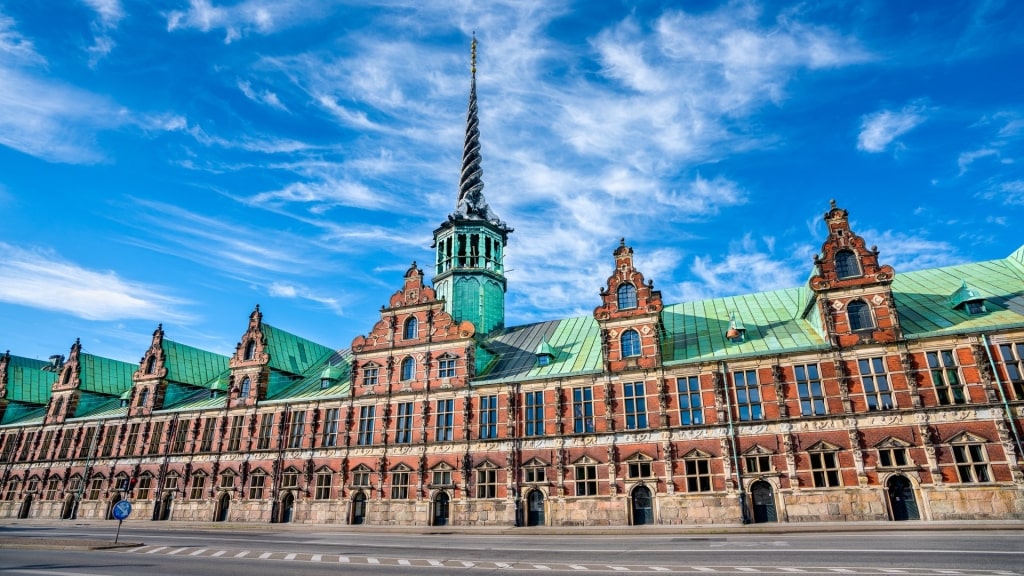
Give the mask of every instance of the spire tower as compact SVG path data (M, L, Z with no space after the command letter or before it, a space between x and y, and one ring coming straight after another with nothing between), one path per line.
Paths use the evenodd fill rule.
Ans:
M476 56L477 42L474 34L471 49L471 82L458 195L455 210L433 233L436 252L436 273L433 283L437 295L445 300L446 310L458 321L468 320L474 324L479 334L485 334L504 326L504 295L507 285L504 275L503 258L508 236L513 230L500 220L487 204L483 192L476 82Z

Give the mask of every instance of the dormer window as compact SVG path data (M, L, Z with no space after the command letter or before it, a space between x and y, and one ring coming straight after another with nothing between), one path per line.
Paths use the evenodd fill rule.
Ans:
M617 301L618 309L621 310L637 308L638 305L636 288L631 284L622 284L617 290Z
M408 340L416 339L418 334L418 323L416 317L411 317L404 323L403 335L403 339Z
M641 352L641 347L639 334L634 330L630 329L623 333L620 340L622 353L623 358L640 356Z
M247 376L242 379L241 386L239 396L241 398L248 398L251 390L251 379Z
M734 313L730 313L730 320L728 328L726 332L726 338L733 343L741 343L745 341L745 336L746 330L744 325L738 314Z
M144 388L141 392L139 397L138 406L143 407L148 403L149 397L149 388Z
M850 278L860 276L860 270L856 254L850 250L840 250L835 257L835 268L838 279Z
M959 310L969 315L977 315L985 313L987 310L984 303L984 298L980 291L968 285L964 279L959 289L948 297L948 304L955 310Z
M853 332L868 330L874 327L872 316L869 305L861 300L854 300L847 305L847 312L850 330Z
M550 346L546 340L543 340L538 346L535 352L537 366L549 366L555 357L555 350Z
M243 360L248 361L252 361L255 357L256 342L251 339L247 342L244 353Z

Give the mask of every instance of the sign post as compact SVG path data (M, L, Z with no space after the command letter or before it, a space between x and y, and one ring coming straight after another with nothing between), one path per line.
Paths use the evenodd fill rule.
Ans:
M132 507L130 502L126 500L121 500L114 504L112 512L113 517L118 520L118 526L114 541L115 545L118 541L121 525L124 519L128 517L132 511Z

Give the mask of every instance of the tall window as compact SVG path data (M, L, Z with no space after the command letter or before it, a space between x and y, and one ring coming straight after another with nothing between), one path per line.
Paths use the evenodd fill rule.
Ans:
M214 435L216 427L216 418L207 418L205 421L201 439L200 452L209 452L212 450Z
M302 411L293 412L290 425L288 447L291 449L297 449L302 448L306 416L306 412Z
M378 385L378 375L379 371L378 367L374 366L370 366L363 368L363 386L370 387Z
M85 429L81 444L79 445L78 452L78 458L85 458L90 457L93 453L94 448L93 444L97 429L96 427L91 427ZM15 442L15 438L13 434L8 435L8 442L11 446L9 449L5 447L5 454L13 454L13 443Z
M738 371L733 374L738 412L739 421L762 420L763 416L756 370L748 370L746 371Z
M438 377L443 379L456 377L456 358L447 358L443 357L439 359L438 366Z
M145 374L154 374L155 370L155 366L156 358L155 356L150 356L147 361L146 365Z
M982 483L989 482L991 478L986 453L983 445L978 443L970 444L954 444L952 448L959 478L962 483Z
M408 381L413 379L415 371L415 364L413 358L407 357L401 361L400 378L403 381Z
M258 434L257 448L261 450L265 450L270 448L271 444L274 417L274 413L264 413L261 417L260 426Z
M497 470L493 468L483 468L476 471L476 476L477 498L496 498L497 490Z
M139 478L139 486L136 488L135 497L141 500L149 500L149 494L153 488L153 476L145 475Z
M373 444L375 412L375 406L360 406L360 412L359 427L357 441L357 445L368 445Z
M186 449L187 443L188 433L191 423L189 420L179 420L177 423L174 435L174 440L172 448L172 453L184 453Z
M247 361L251 361L255 358L255 354L256 344L254 340L250 339L246 345L243 359Z
M966 402L966 398L963 385L960 380L955 354L953 350L944 350L935 352L927 352L926 355L929 369L939 404L943 405L956 404L962 404Z
M640 338L637 331L631 329L623 332L620 339L623 358L639 356L641 353Z
M854 277L860 275L859 267L856 254L849 250L840 250L835 257L836 273L839 279Z
M125 455L130 456L134 455L139 435L140 423L134 423L130 425L125 450Z
M206 480L206 476L200 473L193 476L191 489L189 499L196 500L202 499Z
M252 500L258 500L263 498L264 490L266 482L266 473L258 472L250 476L250 482L248 494L248 498Z
M68 430L63 436L61 442L59 451L58 458L62 459L66 459L68 457L72 442L73 438L72 430Z
M853 300L847 306L847 312L850 330L854 332L873 328L874 324L868 304L861 300Z
M645 391L643 382L623 383L623 394L625 410L626 430L647 429L647 420Z
M147 405L149 400L150 392L149 388L143 388L140 394L138 402L138 406L143 407Z
M411 435L413 416L413 402L400 402L398 406L395 435L395 442L399 444L411 443Z
M859 359L858 364L867 405L869 411L882 410L888 410L894 407L892 392L888 380L885 367L884 357L877 357L868 359Z
M409 479L409 475L408 471L403 469L394 471L391 474L391 499L408 499Z
M161 420L153 425L153 433L150 437L150 448L145 452L151 455L160 454L160 444L164 437L164 422Z
M699 378L698 376L691 376L687 377L682 377L677 379L677 386L680 415L680 424L685 425L696 425L703 424L702 405Z
M326 411L324 427L321 442L322 447L333 447L337 445L337 440L339 420L339 408L331 408Z
M576 496L595 496L598 494L597 469L597 465L577 465L575 468L575 478Z
M244 399L249 397L251 390L251 378L247 376L242 379L240 392L239 396Z
M840 478L837 454L835 451L818 451L809 453L811 469L815 487L836 487L840 486Z
M801 412L803 416L816 415L823 415L827 413L822 385L817 364L795 365L795 373L798 392L801 404Z
M240 448L240 443L244 419L244 415L236 415L232 417L230 426L228 446L227 449L230 452L237 452Z
M454 399L440 399L436 401L436 412L435 441L451 441L453 438L453 409Z
M331 500L331 482L334 478L334 474L331 474L330 470L325 470L316 475L316 491L313 496L318 500Z
M403 339L407 340L411 340L417 338L418 332L418 322L415 317L411 317L406 320L404 325L403 334Z
M1006 374L1008 380L1012 386L1017 400L1024 400L1024 343L1008 343L999 345L1000 354Z
M497 395L480 396L480 408L479 439L492 439L497 438L497 431L498 399Z
M535 391L525 393L525 406L526 410L525 421L525 436L539 436L545 434L543 399L543 391Z
M617 303L618 309L622 310L636 308L638 305L636 288L631 284L621 284L617 290Z
M573 388L573 409L574 433L587 433L594 432L594 416L593 389L589 387Z
M685 472L688 492L704 492L711 491L712 485L710 467L710 458L701 456L702 457L693 457L685 459Z

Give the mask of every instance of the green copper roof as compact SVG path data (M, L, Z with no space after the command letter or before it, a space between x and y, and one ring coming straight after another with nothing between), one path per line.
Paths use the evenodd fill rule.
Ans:
M909 339L952 333L977 332L1013 326L1024 326L1024 269L1009 259L1004 259L897 274L893 284L894 295L904 336ZM947 298L960 288L965 279L984 296L986 312L976 315L968 315L965 311L952 309Z
M1007 257L1007 260L1016 264L1022 269L1024 269L1024 245L1023 245Z
M806 305L806 293L801 287L676 304L663 309L662 318L665 331L662 344L663 363L667 364L700 361L713 361L746 356L787 351L822 348L828 345L809 320L800 317ZM740 318L745 332L743 342L731 343L726 337L730 323L730 316Z
M474 382L480 384L514 380L525 380L558 377L564 375L601 372L602 366L601 349L598 324L591 315L509 328L498 335L485 341L482 345L494 358ZM547 342L552 359L549 365L538 366L536 352L543 342Z
M165 356L165 366L168 371L166 379L170 381L196 385L204 385L223 373L228 369L228 357L164 339L162 343Z
M119 396L132 387L132 374L138 369L137 365L83 353L78 355L81 369L79 388L84 391L115 396Z
M56 378L56 372L42 369L50 366L49 362L32 359L11 355L8 367L8 379L6 397L8 401L42 405L47 403L51 395L52 385Z
M294 375L302 375L311 367L323 363L325 359L334 353L333 349L313 342L276 328L264 323L262 329L266 342L266 349L270 356L269 368Z

